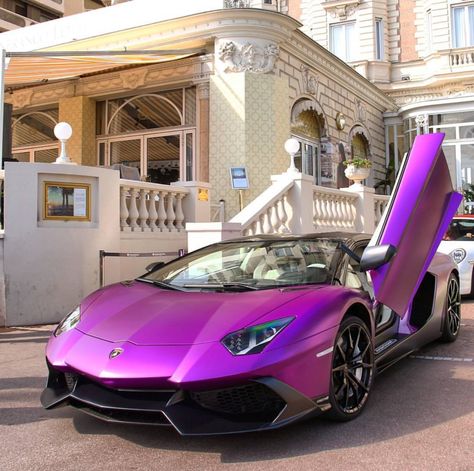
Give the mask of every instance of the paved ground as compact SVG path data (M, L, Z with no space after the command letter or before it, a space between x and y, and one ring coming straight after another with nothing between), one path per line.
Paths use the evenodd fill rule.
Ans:
M116 470L140 469L209 470L218 469L330 470L474 470L474 302L465 302L463 308L463 331L455 344L431 344L413 358L406 359L377 378L373 395L364 414L353 423L335 424L322 420L312 420L275 432L212 438L183 438L170 429L130 426L104 423L67 408L46 412L39 406L39 394L44 384L46 371L43 359L43 352L48 333L45 329L0 330L0 470Z

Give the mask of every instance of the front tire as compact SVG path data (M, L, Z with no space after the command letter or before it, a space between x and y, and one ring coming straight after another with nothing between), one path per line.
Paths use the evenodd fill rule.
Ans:
M461 323L461 300L459 280L453 272L450 276L447 287L446 302L444 321L443 324L441 340L445 342L454 342L457 338L459 334Z
M372 337L366 324L359 317L351 316L343 321L336 337L333 353L329 398L332 408L327 414L329 418L339 421L346 421L354 419L361 413L367 402L373 384L374 374L374 350Z

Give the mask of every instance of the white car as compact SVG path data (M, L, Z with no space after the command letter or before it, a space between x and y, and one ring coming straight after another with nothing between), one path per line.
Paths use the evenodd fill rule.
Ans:
M474 295L473 277L474 261L474 215L459 215L454 217L437 251L450 255L458 266L460 277L460 286L462 295Z

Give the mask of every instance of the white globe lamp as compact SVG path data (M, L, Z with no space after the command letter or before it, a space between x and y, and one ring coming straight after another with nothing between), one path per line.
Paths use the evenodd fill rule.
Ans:
M287 172L292 173L299 173L299 171L295 165L295 161L294 161L296 153L298 152L300 148L300 144L298 140L294 138L291 138L287 139L284 145L285 151L289 154L291 158L290 162L290 166L287 170Z
M55 161L56 164L74 164L67 155L66 146L67 141L69 140L72 135L72 128L69 123L65 122L59 122L54 129L54 134L61 143L61 148L59 157Z

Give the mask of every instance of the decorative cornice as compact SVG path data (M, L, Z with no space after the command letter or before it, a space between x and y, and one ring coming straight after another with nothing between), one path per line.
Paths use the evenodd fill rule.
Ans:
M20 109L25 107L31 105L34 89L25 89L17 91L11 94L11 103L15 109Z
M385 93L346 64L310 38L301 31L297 30L282 48L318 72L321 82L321 77L325 76L329 81L334 82L351 91L373 107L382 111L389 111L396 110L396 106L392 98L388 97Z
M140 67L127 72L128 88L124 83L124 73L113 72L106 74L97 75L80 80L78 84L78 94L89 96L100 96L120 92L125 88L131 90L139 90L148 89L165 85L172 83L180 84L193 83L196 81L207 81L213 73L213 55L206 55L198 57Z
M40 104L52 103L56 103L59 99L73 97L75 94L75 85L73 82L67 81L44 86L18 90L10 93L5 93L5 101L11 103L15 109L19 109Z
M128 89L135 89L144 85L146 80L146 77L148 73L148 68L144 67L133 69L134 70L125 71L120 73L120 80L121 78L123 88Z
M404 90L397 90L393 92L388 91L386 92L395 102L398 106L402 106L426 102L444 98L469 97L474 95L474 83L463 83L455 82L453 83L447 83L441 86L429 87L412 88Z
M76 96L100 97L121 92L125 90L144 90L175 83L177 87L181 84L191 84L198 82L208 81L210 76L214 73L213 62L213 54L146 66L125 71L121 71L99 74L72 81L66 81L53 83L15 91L5 94L5 101L13 104L16 109L49 103L55 103L61 98Z

